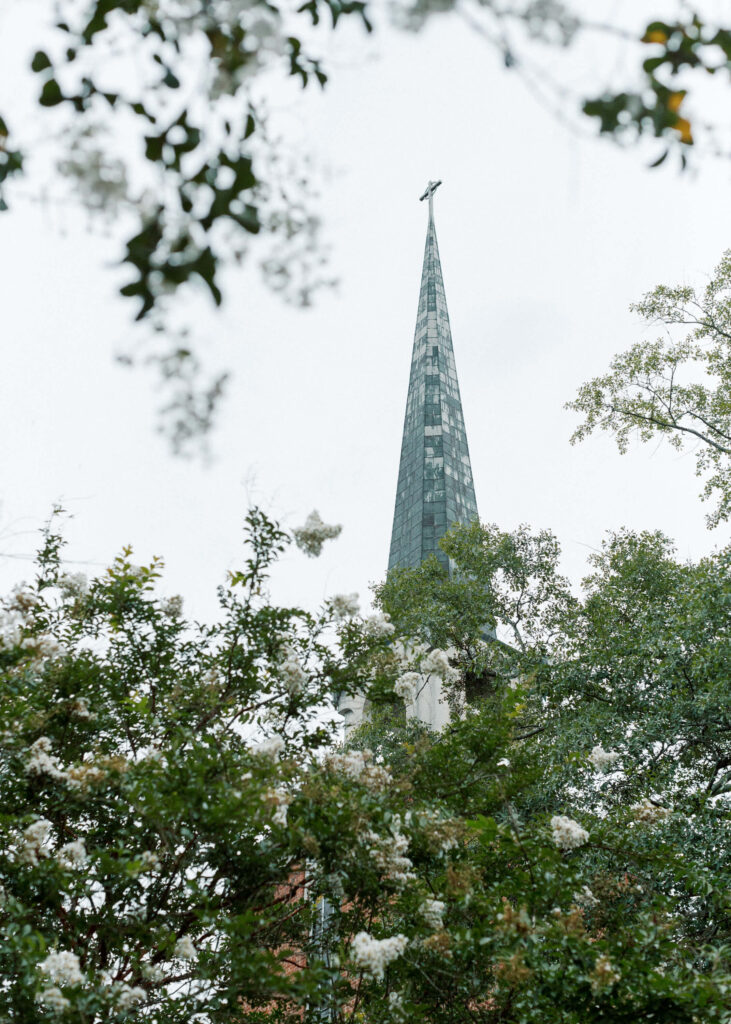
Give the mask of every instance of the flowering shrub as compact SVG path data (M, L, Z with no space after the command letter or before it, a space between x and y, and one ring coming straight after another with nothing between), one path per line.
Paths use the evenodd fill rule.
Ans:
M34 583L12 593L2 605L0 640L0 1019L25 1023L59 1021L93 1024L138 1019L162 1024L284 1021L562 1023L568 1018L602 1021L726 1020L726 869L718 837L725 826L722 786L701 806L684 773L651 776L645 768L643 708L619 706L611 721L584 698L595 677L596 648L582 617L583 645L572 660L537 656L539 629L556 624L541 603L551 574L521 579L531 624L521 647L498 649L487 663L485 638L433 636L405 628L397 607L362 619L353 598L327 600L318 613L272 605L265 588L268 569L293 538L256 509L247 518L248 555L220 592L221 619L205 627L186 622L181 603L157 596L160 563L138 568L126 550L101 579L71 582L61 573L60 538L48 532ZM457 712L438 735L405 714L403 689L436 674L455 696ZM367 695L371 712L347 748L339 748L336 702L343 693ZM598 734L619 747L622 732L623 772L590 771L586 751ZM464 697L479 669L488 674L478 702ZM646 764L664 763L650 741ZM694 816L678 813L684 801L696 800ZM440 622L424 602L422 624ZM632 730L616 724L623 713L632 714ZM565 617L564 646L576 635Z

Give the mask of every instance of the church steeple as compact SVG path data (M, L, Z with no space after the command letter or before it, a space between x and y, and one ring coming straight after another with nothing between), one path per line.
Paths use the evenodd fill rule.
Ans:
M478 515L443 281L433 214L433 196L441 181L430 182L421 198L429 201L429 216L401 452L389 562L389 568L419 566L432 552L449 569L447 556L438 548L438 542L453 523L470 521Z

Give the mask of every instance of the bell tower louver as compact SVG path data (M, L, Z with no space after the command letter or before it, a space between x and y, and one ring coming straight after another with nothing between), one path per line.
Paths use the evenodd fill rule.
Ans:
M388 569L418 566L433 553L448 570L450 562L437 544L453 523L474 520L478 514L440 261L433 212L433 196L441 181L429 183L420 200L428 199L429 215L405 417Z

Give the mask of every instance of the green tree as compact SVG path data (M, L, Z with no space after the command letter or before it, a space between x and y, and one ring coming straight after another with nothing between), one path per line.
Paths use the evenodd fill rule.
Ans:
M687 285L671 287L661 284L631 308L648 324L662 324L668 336L639 343L611 361L609 372L584 384L567 408L582 414L584 419L571 438L573 443L584 439L598 428L613 433L620 451L626 452L633 436L644 442L663 437L680 451L690 446L695 455L697 475L705 477L703 499L715 498L716 507L707 517L708 526L714 527L731 516L731 251L726 252L706 287L701 291ZM671 334L684 327L692 328L686 336L677 340Z
M583 600L573 600L556 569L558 550L552 538L472 526L452 533L445 543L460 568L466 599L451 582L444 597L426 567L383 588L395 614L359 615L352 595L331 598L317 614L271 604L266 573L293 537L254 509L247 518L248 556L220 591L221 617L213 626L186 622L179 600L158 597L159 564L136 567L125 550L105 576L89 583L61 572L62 541L49 529L34 583L15 590L4 602L1 639L0 954L0 1008L7 1021L115 1022L135 1017L156 1022L252 1020L394 1022L727 1021L728 860L723 843L727 802L728 634L728 565L677 566L662 538L618 536L597 560ZM470 639L447 653L432 643L449 602L477 602L480 588L494 630L509 626L522 642L498 646L470 623ZM455 714L440 734L405 717L406 681L438 673L455 698ZM351 691L369 692L374 714L350 749L336 750L333 700ZM337 531L313 515L293 539L311 556ZM462 696L473 661L489 666L492 683L470 705ZM411 629L422 580L425 628ZM406 630L398 622L398 587L405 587ZM666 634L683 638L669 651Z
M377 595L398 628L418 629L422 640L452 643L452 659L462 669L450 700L458 714L438 737L410 723L385 729L363 727L370 745L393 761L405 736L419 760L419 792L426 786L431 758L442 786L462 808L477 839L467 858L471 908L490 897L504 899L509 928L496 908L476 910L470 928L488 927L481 940L490 949L496 984L483 1011L485 1020L581 1019L618 1020L717 1018L728 983L731 912L728 896L731 866L724 843L731 789L731 691L731 549L694 563L677 563L670 542L659 534L620 533L609 537L576 599L557 570L559 547L547 533L532 537L524 527L512 535L478 523L453 528L442 542L455 567L451 578L435 563L390 573ZM549 817L559 844L566 817L589 834L585 837L567 824L567 842L576 842L555 871L540 841ZM608 986L590 977L583 943L595 944L599 935L605 945L593 946ZM550 884L564 885L569 864L579 873L571 893ZM556 950L550 915L559 921L565 946ZM659 951L658 938L673 933L674 950ZM679 990L695 990L687 1005ZM654 961L641 967L635 956Z

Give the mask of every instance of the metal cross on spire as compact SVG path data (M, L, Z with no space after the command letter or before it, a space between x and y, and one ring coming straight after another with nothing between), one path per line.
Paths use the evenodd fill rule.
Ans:
M424 192L420 197L420 202L428 198L429 204L429 208L430 218L433 214L433 196L437 188L442 184L442 180L432 181L430 180Z

